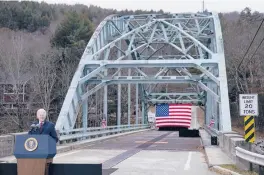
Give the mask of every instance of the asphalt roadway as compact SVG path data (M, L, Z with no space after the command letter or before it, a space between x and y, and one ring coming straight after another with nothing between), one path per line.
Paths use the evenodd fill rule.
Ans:
M103 163L103 174L106 175L174 175L216 175L216 173L209 171L206 162L205 157L201 150L201 142L200 138L180 138L177 131L157 131L153 130L151 131L141 132L129 135L119 137L104 141L100 143L89 145L86 149L76 150L69 152L56 155L54 159L54 163Z

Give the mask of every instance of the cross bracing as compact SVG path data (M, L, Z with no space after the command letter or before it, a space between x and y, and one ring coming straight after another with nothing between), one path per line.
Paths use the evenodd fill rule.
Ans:
M86 129L87 125L89 100L93 94L99 91L103 93L103 115L106 120L108 116L108 91L110 86L117 85L117 125L121 124L121 108L122 88L127 87L127 104L128 125L130 122L131 108L131 86L135 85L135 91L132 95L135 99L136 117L136 123L139 124L138 108L142 111L141 124L146 123L146 110L149 104L166 103L185 103L204 104L206 113L206 124L212 119L216 121L215 129L226 131L230 131L231 127L229 106L223 45L220 22L217 14L208 13L204 14L196 13L198 14L167 14L155 15L151 14L143 15L122 16L112 15L108 17L97 27L84 52L72 81L61 110L56 126L60 131L75 128L77 116L81 113L82 117L82 127ZM180 85L183 89L192 88L193 92L185 92L178 89Z
M146 100L152 102L153 104L160 103L194 103L196 103L194 102L203 104L205 99L204 98L203 94L193 93L151 93L146 96Z

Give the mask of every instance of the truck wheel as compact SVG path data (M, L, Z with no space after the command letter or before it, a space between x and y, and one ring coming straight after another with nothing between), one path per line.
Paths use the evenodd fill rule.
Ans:
M188 129L186 128L180 128L179 131L179 137L186 137L187 135L187 133Z
M184 129L180 129L179 132L179 137L200 137L199 130L192 130Z

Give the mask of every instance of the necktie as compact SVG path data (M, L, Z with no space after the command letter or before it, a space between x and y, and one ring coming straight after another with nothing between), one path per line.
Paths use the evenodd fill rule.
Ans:
M43 121L42 123L41 121L40 126L40 132L42 132Z

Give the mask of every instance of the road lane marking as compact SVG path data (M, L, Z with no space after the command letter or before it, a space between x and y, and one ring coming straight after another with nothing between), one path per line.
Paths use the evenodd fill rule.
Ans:
M94 145L96 144L89 144L91 145L84 146L84 148L89 147Z
M62 153L58 154L53 158L60 157L70 155L76 153L77 153L83 150L75 150L77 151L73 151L66 153ZM84 147L84 148L95 145L96 144L91 144Z
M104 162L103 163L103 169L109 169L113 167L127 159L133 156L141 151L146 149L152 146L154 144L146 144L146 142L157 142L162 140L171 134L171 132L165 132L167 133L158 136L150 140L145 141L141 144L137 145L137 147L131 149L131 148L124 152Z
M78 151L74 151L66 153L62 153L55 156L54 158L65 156L69 155L80 152L81 151L83 150L76 150ZM92 144L85 146L85 148L91 146L95 145L96 144Z
M135 143L147 143L160 144L167 144L169 142L155 142L141 141L135 141Z
M76 150L78 151L68 152L70 153L59 154L54 157L55 158L57 158L69 155L81 152L83 150Z
M192 153L193 152L189 152L188 158L185 164L184 170L189 170L190 168L190 164Z

